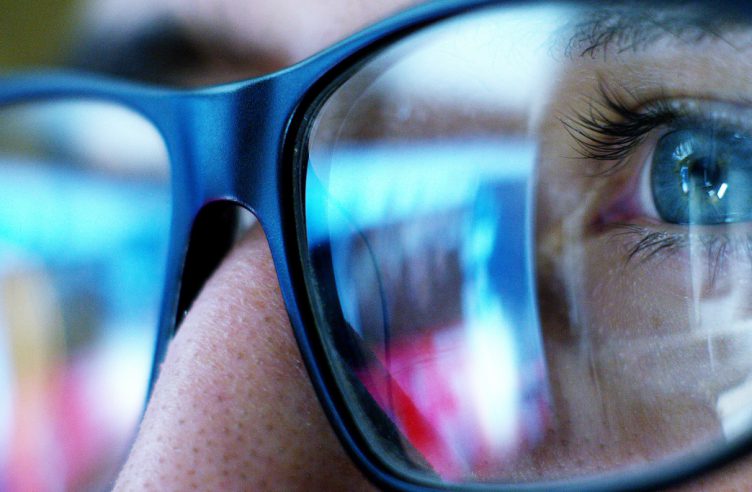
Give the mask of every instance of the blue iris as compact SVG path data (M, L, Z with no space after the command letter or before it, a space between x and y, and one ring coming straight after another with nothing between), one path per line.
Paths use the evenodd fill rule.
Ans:
M651 189L655 206L659 216L665 222L679 224L707 225L739 222L752 220L752 138L737 132L701 128L676 130L661 137L657 143L651 165Z

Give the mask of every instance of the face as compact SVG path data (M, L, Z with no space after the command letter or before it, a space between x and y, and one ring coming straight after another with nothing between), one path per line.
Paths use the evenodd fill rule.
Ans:
M747 29L723 25L724 35L708 34L694 23L670 38L660 33L636 33L607 41L575 35L543 113L538 131L542 140L538 192L538 261L544 337L549 373L563 375L552 379L552 396L564 417L556 435L565 438L544 447L542 461L582 460L596 469L608 462L649 460L718 439L732 438L736 430L731 422L741 407L728 406L730 396L745 387L749 372L746 298L750 265L744 215L719 205L718 190L713 192L709 173L693 166L705 158L719 164L721 152L700 150L698 138L723 146L741 134L721 129L734 127L743 120L746 79L732 75L745 64L729 65L729 60L745 60L749 46ZM678 14L667 9L663 21L679 26ZM723 118L733 114L735 123L726 128ZM693 182L695 171L704 176ZM583 405L582 400L600 404ZM727 177L716 181L730 183Z
M744 101L748 101L745 56L750 41L743 30L731 29L722 36L656 36L632 49L593 44L590 38L573 38L568 50L547 53L555 69L532 114L509 119L504 130L512 134L534 134L538 140L536 250L545 354L552 402L562 418L531 455L538 472L548 473L589 463L596 468L627 459L624 455L649 456L723 432L724 420L718 404L723 393L742 384L750 370L743 357L750 340L743 334L750 264L741 211L718 212L719 195L736 191L720 189L717 169L680 163L677 152L688 146L727 145L729 159L736 159L733 128L744 125ZM270 489L359 490L371 487L342 450L326 422L301 363L283 305L263 232L253 226L218 267L189 311L169 349L139 433L117 485L121 490ZM220 0L200 4L110 1L95 3L90 21L104 31L119 29L134 33L155 19L173 18L203 54L201 66L175 67L171 76L188 84L221 82L281 68L314 53L346 35L405 6L410 1L368 2L325 0L314 3ZM689 485L697 490L741 488L752 478L743 462ZM685 189L700 189L699 198L675 196L669 180L677 178ZM608 132L620 131L619 147L601 144ZM669 407L677 417L668 422L658 420ZM622 429L647 429L638 437ZM635 130L625 136L624 120ZM720 240L717 223L725 224ZM599 400L598 408L582 403Z

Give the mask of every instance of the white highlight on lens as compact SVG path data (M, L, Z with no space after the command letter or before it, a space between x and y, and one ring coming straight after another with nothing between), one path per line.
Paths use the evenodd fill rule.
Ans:
M66 100L47 104L44 111L34 111L24 112L22 107L18 115L18 121L37 132L36 138L49 142L53 142L62 150L68 153L71 160L94 168L122 173L139 173L164 179L167 175L168 168L165 164L169 161L163 139L150 122L131 110L109 103L102 103L93 101Z
M437 35L429 30L421 44L417 36L408 46L410 53L397 51L394 57L397 62L384 76L388 81L390 97L403 97L408 101L417 94L433 101L482 107L491 110L506 108L523 112L528 110L539 97L546 92L556 65L552 64L549 51L551 36L572 14L565 6L552 5L546 8L537 5L533 7L511 8L462 17L455 22L443 24Z
M87 360L85 374L87 378L86 385L90 406L99 424L119 440L128 438L133 431L140 415L145 401L153 355L153 347L155 338L151 324L147 321L145 323L110 327L105 331L99 344L92 348L92 358ZM154 319L153 315L146 320Z
M752 378L749 378L740 385L724 392L719 396L716 408L723 432L724 436L730 440L749 432L752 427Z
M481 223L476 225L470 233L466 250L463 254L463 265L468 270L463 291L463 308L466 318L465 335L467 339L469 368L468 375L470 390L464 396L471 401L472 417L479 425L480 433L476 438L496 453L509 449L513 451L518 443L519 413L521 406L519 344L513 335L514 329L505 315L497 294L491 289L487 266L492 259L495 237L494 224L489 222L487 216ZM521 331L527 327L518 327Z
M727 183L723 183L719 188L718 192L717 193L717 197L720 199L722 199L726 192L728 188L728 187Z

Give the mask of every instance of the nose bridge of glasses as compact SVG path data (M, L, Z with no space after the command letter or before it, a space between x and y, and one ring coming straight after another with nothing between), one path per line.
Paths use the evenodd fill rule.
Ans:
M204 283L234 242L239 224L239 206L249 210L263 223L276 221L279 176L278 165L282 138L290 110L283 103L283 99L273 97L274 90L273 81L260 79L181 94L178 98L170 138L180 172L177 177L179 200L188 205L191 232L183 268L181 287L178 304L178 313L186 312Z
M277 197L279 182L279 160L285 128L295 103L287 98L280 98L275 89L276 85L274 78L265 78L237 84L209 89L187 94L182 102L181 121L185 154L189 161L188 184L194 203L200 208L215 201L232 201L257 214Z

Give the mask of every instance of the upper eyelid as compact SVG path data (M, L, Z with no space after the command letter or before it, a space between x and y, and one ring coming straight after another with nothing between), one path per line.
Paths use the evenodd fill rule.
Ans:
M572 148L580 158L604 163L595 175L610 174L620 169L636 148L643 143L650 132L661 127L699 127L711 125L715 129L736 130L741 127L752 132L752 109L747 101L740 102L747 111L740 109L740 103L710 100L704 97L670 97L664 89L646 101L625 89L615 90L600 79L598 87L598 95L589 99L587 110L575 111L558 119L572 139ZM751 116L738 117L739 110L746 112Z
M623 97L601 80L598 87L599 95L588 100L588 108L584 111L573 111L573 115L560 117L560 121L574 142L574 149L581 158L611 162L615 164L605 171L609 172L616 168L621 161L630 155L635 146L641 143L649 131L663 124L669 123L675 119L675 113L664 99L655 99L652 103L641 104L636 96L628 92Z

